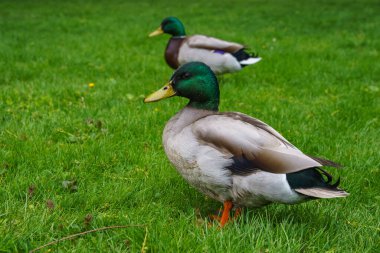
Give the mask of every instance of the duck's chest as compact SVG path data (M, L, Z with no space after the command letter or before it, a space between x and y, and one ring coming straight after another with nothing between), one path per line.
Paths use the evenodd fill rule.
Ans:
M179 112L169 120L165 126L163 133L163 145L166 153L169 159L175 166L181 170L191 170L197 167L197 158L199 150L199 144L196 138L192 132L192 128L191 127L194 122L208 112L203 113L203 111L196 110L191 108L186 107Z
M199 166L197 162L197 151L198 145L194 137L189 133L189 129L185 129L178 132L171 128L169 122L164 130L163 137L163 144L165 152L167 156L170 161L182 175L187 179L192 181L196 178L199 171Z
M172 37L169 41L166 48L165 53L165 59L167 63L171 68L176 69L179 67L178 56L180 47L185 39L184 37Z
M192 132L191 124L188 124L191 120L192 115L185 111L180 113L171 119L167 124L164 130L163 137L163 144L167 157L184 179L194 187L210 197L222 201L229 195L229 188L231 184L231 179L228 171L219 169L223 168L228 161L224 158L220 156L219 152L205 145L200 144L196 137Z
M206 195L212 198L222 202L226 199L230 198L230 193L231 179L229 175L215 166L219 162L214 159L214 155L208 156L203 155L208 153L207 148L197 143L196 139L186 135L187 130L166 140L164 147L167 157L184 179L191 185Z

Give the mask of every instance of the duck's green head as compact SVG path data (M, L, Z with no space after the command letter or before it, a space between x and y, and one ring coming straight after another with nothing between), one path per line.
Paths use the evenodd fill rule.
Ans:
M170 80L164 87L148 96L144 100L144 102L154 102L166 98L174 96L179 96L188 98L190 101L188 105L194 108L217 111L219 103L219 89L218 82L214 73L206 64L199 62L191 62L183 65L175 71Z
M185 30L183 25L179 19L175 17L166 17L162 22L159 28L149 34L149 38L150 37L162 34L163 33L171 34L173 36L185 36Z

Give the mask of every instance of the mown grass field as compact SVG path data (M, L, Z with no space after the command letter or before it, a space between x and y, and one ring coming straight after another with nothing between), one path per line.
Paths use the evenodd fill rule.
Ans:
M105 226L141 224L146 226L109 230L86 235L45 248L41 252L313 252L380 252L380 121L380 4L376 1L246 1L138 1L20 1L2 0L0 7L0 252L24 252L68 235ZM153 104L143 104L142 97L157 89L168 80L173 71L164 62L163 53L168 35L148 39L147 34L157 28L163 18L173 14L183 21L188 34L199 33L244 43L263 58L261 62L238 73L224 76L221 80L221 110L243 112L267 122L306 153L331 159L344 165L344 169L332 173L341 176L341 186L352 194L348 198L309 202L295 206L273 205L255 210L246 210L240 219L221 230L207 224L207 215L220 208L221 204L206 198L188 185L177 173L166 158L161 143L161 134L165 124L187 101L177 98Z

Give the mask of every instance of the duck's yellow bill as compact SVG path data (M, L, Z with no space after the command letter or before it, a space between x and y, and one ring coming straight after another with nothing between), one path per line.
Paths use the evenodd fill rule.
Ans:
M166 98L174 96L176 93L172 86L171 82L169 82L163 87L162 88L146 97L144 100L145 103L158 101Z
M151 37L159 35L164 33L164 32L161 27L160 25L160 27L156 29L156 30L149 34L149 37Z

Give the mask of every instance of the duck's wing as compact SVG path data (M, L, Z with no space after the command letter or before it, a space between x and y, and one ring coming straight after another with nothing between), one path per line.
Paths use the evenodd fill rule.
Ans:
M244 161L253 167L265 171L273 173L290 173L314 167L329 166L333 166L338 165L333 162L323 159L314 158L306 155L298 149L283 137L275 130L263 122L242 113L221 113L204 117L193 123L192 128L193 133L203 145L208 145L214 147L234 160Z
M243 48L244 48L244 46L240 44L226 41L215 38L202 35L194 35L189 37L188 37L186 41L190 47L194 48L198 48L212 50L219 50L230 53L233 53Z

